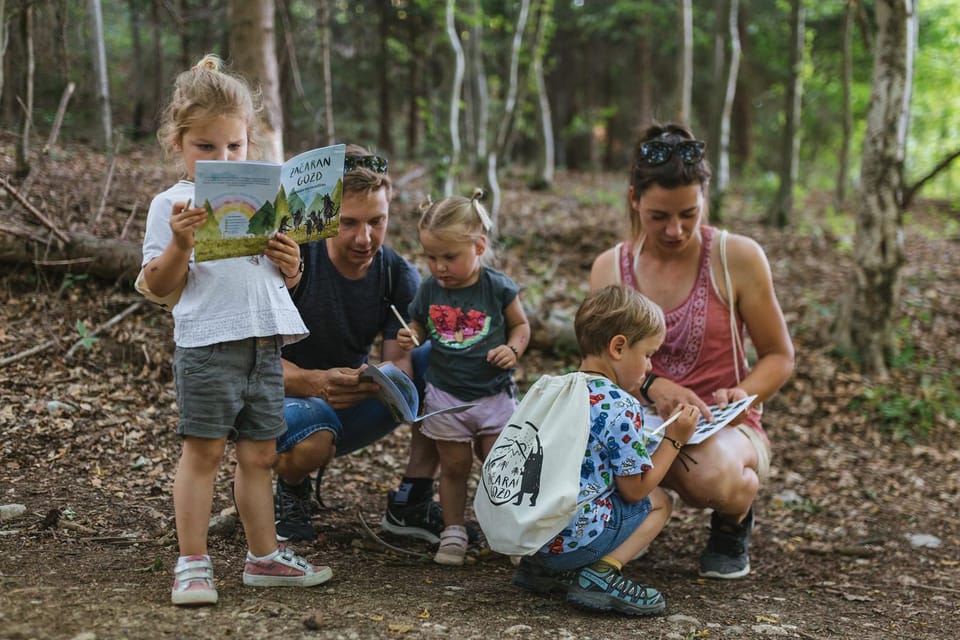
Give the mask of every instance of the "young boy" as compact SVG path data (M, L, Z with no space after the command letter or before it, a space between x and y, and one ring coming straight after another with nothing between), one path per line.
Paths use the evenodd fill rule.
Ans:
M671 499L658 485L694 430L699 411L692 405L680 405L677 410L681 415L669 425L653 455L647 451L642 430L643 408L635 396L652 365L650 359L663 342L665 327L663 311L639 292L618 286L610 286L589 294L575 316L575 330L582 359L580 371L598 376L588 383L591 407L589 440L582 465L578 503L582 505L565 528L534 555L522 558L513 579L514 584L540 594L564 589L568 603L589 609L612 610L633 615L651 615L663 612L667 603L660 592L621 575L621 566L640 555L664 527L671 513Z

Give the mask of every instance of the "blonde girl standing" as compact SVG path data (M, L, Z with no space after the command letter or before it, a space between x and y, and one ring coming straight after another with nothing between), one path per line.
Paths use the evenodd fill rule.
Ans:
M206 540L215 479L228 441L236 442L235 500L249 546L243 573L243 584L254 586L313 586L332 577L330 568L315 566L276 544L270 471L276 457L276 438L285 432L280 347L303 338L308 333L286 290L299 282L300 246L282 233L270 240L263 256L234 258L197 263L193 261L194 233L208 217L203 207L191 207L195 163L200 160L245 160L256 152L254 137L258 109L257 98L243 79L222 70L221 59L208 54L195 66L177 77L171 99L164 112L158 137L165 152L179 158L184 178L152 200L143 245L144 278L152 293L161 298L182 288L182 294L173 309L175 350L173 368L180 415L177 431L182 437L182 449L173 489L179 555L170 599L174 605L215 604L218 598Z

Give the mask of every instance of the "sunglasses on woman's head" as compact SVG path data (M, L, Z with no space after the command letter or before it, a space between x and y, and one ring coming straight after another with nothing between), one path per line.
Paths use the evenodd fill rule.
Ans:
M360 167L382 174L387 174L388 162L385 158L375 155L366 155L364 156L346 156L344 162L344 174Z
M696 164L704 158L705 142L697 140L689 140L673 143L657 140L640 143L639 156L650 166L656 166L666 163L672 156L675 150L684 164Z

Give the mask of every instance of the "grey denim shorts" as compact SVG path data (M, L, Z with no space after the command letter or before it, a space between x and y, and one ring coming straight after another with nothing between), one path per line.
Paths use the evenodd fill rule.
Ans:
M176 347L173 360L173 367L177 402L180 409L180 417L177 432L181 435L208 438L267 440L275 439L286 431L283 409L284 392L281 359L282 340L278 335L219 343L207 346L190 348Z

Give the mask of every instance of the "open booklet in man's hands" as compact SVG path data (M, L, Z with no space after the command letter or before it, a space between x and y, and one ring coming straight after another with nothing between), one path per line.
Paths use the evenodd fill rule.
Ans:
M705 440L744 414L752 406L758 395L751 395L745 398L728 404L722 408L715 405L709 407L714 419L713 422L707 422L702 416L698 421L693 434L686 444L696 444ZM665 421L649 407L644 414L644 420L643 427L644 435L657 444L662 440L664 432L662 428ZM655 448L655 446L648 446L648 449ZM667 422L671 421L668 417Z
M380 367L369 365L360 375L361 380L376 382L380 387L379 398L387 407L398 422L414 423L433 415L451 412L459 412L476 405L476 403L468 403L449 407L423 415L419 415L419 396L413 381L402 371L390 362Z

